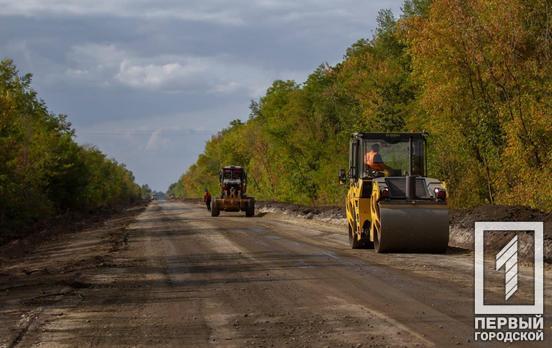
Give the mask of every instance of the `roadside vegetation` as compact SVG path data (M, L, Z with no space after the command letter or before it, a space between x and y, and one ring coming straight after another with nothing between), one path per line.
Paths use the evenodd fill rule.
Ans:
M259 100L252 101L248 121L235 120L211 139L198 159L167 192L174 197L198 197L205 187L216 192L218 170L222 165L233 164L245 166L249 174L250 193L260 199L315 205L342 203L345 189L337 183L338 168L347 168L348 138L354 131L387 132L429 131L429 174L445 180L448 186L450 205L457 208L489 204L523 205L546 210L552 210L552 8L547 0L433 0L409 0L404 3L402 16L396 19L388 9L379 12L377 29L372 38L359 40L346 51L343 61L334 66L323 64L301 84L294 81L275 81Z
M58 216L73 213L89 213L101 210L111 210L139 201L142 195L141 189L134 181L133 175L124 165L106 157L103 153L94 147L78 145L74 139L74 131L65 115L55 115L49 112L44 101L39 98L31 86L31 74L21 75L12 61L7 59L0 61L0 242L9 239L23 235L33 229L36 224Z

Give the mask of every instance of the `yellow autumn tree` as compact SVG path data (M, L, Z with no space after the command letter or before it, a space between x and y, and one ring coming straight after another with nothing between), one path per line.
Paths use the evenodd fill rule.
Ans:
M402 28L413 62L413 73L422 89L418 102L429 115L426 121L427 128L434 134L436 157L442 175L448 179L455 206L468 206L483 203L523 204L550 210L552 193L550 186L550 166L552 143L550 92L550 10L545 1L491 0L435 0L426 16L414 16L403 21Z

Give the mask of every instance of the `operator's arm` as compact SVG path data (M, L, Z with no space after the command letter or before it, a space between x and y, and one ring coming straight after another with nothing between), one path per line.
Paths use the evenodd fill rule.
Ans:
M384 163L384 162L381 155L379 153L375 155L373 161L375 170L384 171L392 171L393 169Z

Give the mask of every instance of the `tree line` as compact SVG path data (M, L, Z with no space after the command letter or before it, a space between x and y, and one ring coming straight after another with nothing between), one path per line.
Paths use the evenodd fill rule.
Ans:
M142 190L134 181L134 176L125 166L108 157L95 147L78 145L74 139L75 133L65 115L55 115L49 112L44 101L39 98L31 86L31 74L21 75L12 60L6 59L0 61L0 241L21 235L30 230L37 224L57 216L69 213L86 213L102 210L110 210L139 201L142 195Z
M342 61L334 66L322 64L301 84L294 81L275 81L261 98L251 103L249 117L246 122L236 120L209 140L202 154L168 191L174 196L199 196L205 187L218 192L217 174L220 167L229 164L244 165L249 173L251 193L258 198L314 205L342 203L345 189L337 183L336 174L339 168L347 168L348 139L354 131L387 132L429 131L429 175L446 180L451 207L470 207L482 204L524 205L547 210L552 209L552 10L548 0L409 0L404 2L399 19L388 10L380 10L377 19L377 29L371 39L361 39L348 48Z

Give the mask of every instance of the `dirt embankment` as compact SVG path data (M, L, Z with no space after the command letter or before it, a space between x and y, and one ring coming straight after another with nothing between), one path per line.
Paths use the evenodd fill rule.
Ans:
M18 259L25 260L34 255L35 251L39 250L49 243L62 242L72 239L78 239L79 235L83 231L104 229L105 224L110 221L123 221L112 229L118 233L106 233L102 237L110 247L110 249L118 249L123 241L123 236L120 232L136 216L146 209L147 204L144 203L118 210L93 214L87 216L75 221L68 220L64 223L59 222L27 236L15 239L0 245L0 270L4 270L3 266L7 263L12 264L14 260ZM27 272L23 271L23 273L35 273L33 272ZM0 276L5 274L0 271Z
M520 206L495 206L487 205L471 209L455 210L451 210L449 217L450 223L450 245L472 250L474 245L474 230L475 222L480 221L514 221L523 222L528 221L537 222L544 222L544 258L546 263L552 263L552 212L546 213L538 210ZM522 259L532 258L532 248L522 246L524 245L528 246L533 245L533 234L522 232L519 235L521 248L519 252ZM494 233L492 238L485 239L485 246L497 250L504 246L511 237L509 233Z
M547 213L526 207L516 206L495 206L487 205L471 209L464 209L450 210L449 215L450 226L449 245L455 247L472 250L474 249L474 227L476 221L544 221L544 257L546 262L552 263L552 213ZM257 210L259 214L272 213L282 214L292 217L316 220L337 225L347 225L344 208L333 206L311 207L275 202L257 202ZM493 234L493 237L485 240L486 246L497 250L506 244L509 234ZM533 245L533 235L529 233L523 233L520 238L520 245ZM532 257L530 248L520 248L520 255L523 260Z
M145 209L145 205L139 205L116 213L112 212L100 215L68 225L63 229L60 224L51 229L47 229L0 246L0 292L1 296L0 335L0 347L13 347L21 343L24 347L31 344L23 343L30 332L57 318L61 318L72 308L82 301L81 289L86 286L81 279L82 275L96 269L105 269L111 265L114 253L126 247L128 242L126 226L134 220ZM30 340L38 338L36 333Z
M0 230L0 254L7 249L14 250L18 250L32 248L34 244L62 232L75 232L87 227L100 223L127 210L129 206L120 205L113 208L100 209L89 212L70 212L54 217L38 221L33 226L24 229ZM146 206L147 202L137 203L132 207Z

